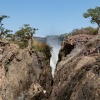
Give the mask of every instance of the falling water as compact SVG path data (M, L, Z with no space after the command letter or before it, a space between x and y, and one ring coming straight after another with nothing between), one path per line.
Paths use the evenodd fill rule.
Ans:
M51 55L52 54L50 61L50 65L52 68L52 75L54 75L54 72L58 58L58 54L61 47L61 44L62 40L60 36L47 36L46 39L46 43L52 47Z

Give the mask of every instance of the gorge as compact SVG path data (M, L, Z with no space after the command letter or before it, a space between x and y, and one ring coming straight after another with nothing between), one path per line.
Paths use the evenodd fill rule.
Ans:
M52 68L52 74L54 77L54 72L58 59L58 57L59 51L61 47L61 43L63 40L63 38L59 35L60 36L53 35L55 36L48 36L44 39L46 39L46 43L52 48L51 51L50 65Z
M63 42L62 41L62 37L58 36L57 37L53 36L48 36L42 40L49 44L49 45L53 47L53 49L52 54L55 54L55 50L56 51L56 55L51 57L51 62L49 57L45 59L43 52L39 52L34 49L30 50L27 48L23 49L19 48L19 46L13 43L9 43L8 41L4 40L0 40L0 100L99 100L100 98L100 46L100 35L93 35L79 34L81 35L68 36L65 38ZM50 66L50 61L52 65L56 64L55 65L55 71L53 72ZM58 62L57 59L57 53L56 49L57 50L59 51L58 58ZM39 41L41 40L38 37ZM60 49L60 45L61 43L61 47ZM57 64L54 63L56 63L57 60Z
M61 48L61 44L64 38L64 36L60 35L49 35L43 38L39 37L37 37L33 38L37 41L41 42L45 42L47 44L51 47L51 52L50 65L52 69L52 74L54 77L54 71L58 60L58 56L60 48Z

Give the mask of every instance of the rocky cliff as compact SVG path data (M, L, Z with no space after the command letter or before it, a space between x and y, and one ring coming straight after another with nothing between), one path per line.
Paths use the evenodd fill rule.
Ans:
M29 48L24 49L20 49L18 45L9 43L6 41L2 41L4 40L0 41L0 100L41 100L41 99L45 100L45 99L47 100L48 95L50 94L52 82L51 68L49 62L50 58L47 59L49 60L44 60L44 57L42 53L38 52L37 53L34 49L32 50L27 49Z
M63 41L61 49L59 55L59 59L56 68L54 76L54 82L50 98L49 100L100 100L100 35L94 35L96 36L90 35L81 34L79 35L69 36Z
M54 79L52 79L50 63L50 58L46 59L44 59L44 55L40 52L35 51L34 49L30 50L28 48L22 49L20 49L18 45L10 43L6 41L0 41L0 100L100 100L100 35L89 35L81 34L79 35L69 36L65 38L65 39L62 43L62 45L59 53L59 57L54 74Z

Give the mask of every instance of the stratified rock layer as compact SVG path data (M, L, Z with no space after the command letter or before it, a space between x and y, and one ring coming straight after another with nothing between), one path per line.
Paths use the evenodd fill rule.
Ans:
M27 49L20 49L18 45L14 44L4 43L6 42L2 41L0 43L0 100L36 100L47 99L47 97L50 93L52 81L51 69L49 65L49 57L47 61L44 61L43 54L35 51L36 50L30 50L26 48Z
M91 35L86 35L82 34L80 35L70 36L65 39L62 44L62 47L59 54L59 59L56 68L54 77L54 81L53 88L51 93L50 100L100 100L100 52L100 35L93 36Z

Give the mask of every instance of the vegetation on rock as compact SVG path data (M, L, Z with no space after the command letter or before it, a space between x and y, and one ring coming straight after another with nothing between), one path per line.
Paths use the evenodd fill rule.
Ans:
M1 39L7 34L11 32L12 32L12 31L4 28L3 26L4 24L2 22L4 18L9 18L9 16L3 15L1 16L0 17L0 39Z
M22 28L21 26L21 29L16 32L15 35L18 39L19 40L26 43L28 40L28 48L31 49L33 44L33 34L35 34L35 31L38 30L38 29L30 27L30 25L28 24L24 24Z
M82 15L86 18L91 17L90 23L91 22L92 23L96 23L98 26L98 34L100 34L100 7L94 7L96 8L92 9L91 8L87 10L87 12Z
M69 35L74 35L83 34L92 35L96 35L97 33L97 29L92 27L85 27L87 28L76 29L72 30L72 33L71 31Z
M41 42L34 40L33 47L36 51L41 52L43 53L44 57L44 59L47 59L51 57L51 52L50 54L51 50L51 47L45 43L43 42Z

